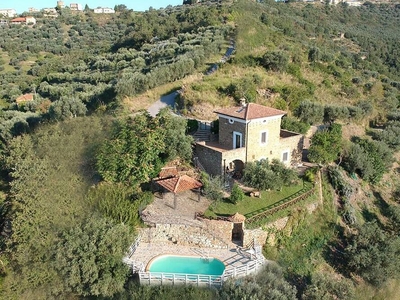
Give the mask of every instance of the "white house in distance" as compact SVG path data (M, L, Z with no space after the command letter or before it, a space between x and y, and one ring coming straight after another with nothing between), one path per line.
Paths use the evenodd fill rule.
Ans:
M10 23L11 24L17 24L30 25L34 25L36 24L36 20L35 18L31 16L26 16L28 17L19 17L11 20Z
M82 10L82 5L77 3L70 3L70 10L75 11L82 11L83 9Z
M12 18L18 15L17 14L17 13L15 9L0 9L0 15L4 15L2 16Z
M115 13L115 10L111 8L103 7L98 7L94 9L94 13L98 14L103 13L110 13L108 14L112 13L111 14Z

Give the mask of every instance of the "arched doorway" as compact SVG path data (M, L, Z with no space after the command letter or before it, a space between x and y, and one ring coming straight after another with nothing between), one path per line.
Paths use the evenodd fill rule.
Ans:
M244 225L245 217L242 215L238 213L235 214L229 217L229 222L230 220L233 224L232 229L232 242L240 246L243 246L244 229Z
M244 162L241 160L238 159L233 161L233 178L238 179L242 178L243 174L244 166Z

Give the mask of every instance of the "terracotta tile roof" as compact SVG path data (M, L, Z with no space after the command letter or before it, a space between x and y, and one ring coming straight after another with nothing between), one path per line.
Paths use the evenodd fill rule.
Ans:
M269 107L253 103L249 103L245 106L242 106L226 108L223 108L215 111L215 113L227 116L245 120L249 120L268 117L275 116L284 115L287 113L284 111Z
M163 179L157 181L158 185L159 184L171 192L176 193L198 188L202 186L202 184L198 181L186 175L182 175L182 176Z
M246 218L244 217L246 216L239 214L238 212L228 218L228 220L234 223L240 223L244 222Z
M34 100L34 95L30 93L29 94L25 94L20 96L16 98L16 102L18 103L32 101Z
M178 176L178 171L176 167L176 166L172 167L165 167L161 169L161 171L158 176L160 178L165 178Z
M17 17L19 18L15 18L10 21L11 22L26 22L26 18L24 17Z

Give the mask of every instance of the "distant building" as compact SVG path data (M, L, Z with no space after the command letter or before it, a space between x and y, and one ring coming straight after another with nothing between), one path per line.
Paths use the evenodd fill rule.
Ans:
M57 7L59 8L63 8L64 6L64 1L57 1Z
M24 104L22 103L30 102L34 100L34 95L31 93L27 94L25 94L20 96L16 98L16 101L17 105Z
M115 10L110 8L103 7L99 7L94 9L94 13L100 14L101 13L111 13L111 14L115 13Z
M33 7L30 7L29 10L30 13L39 12L40 10Z
M58 13L56 9L54 8L44 8L43 10L42 8L43 15L46 17L51 17L55 18L58 17Z
M350 6L355 6L355 7L363 5L362 4L362 2L358 1L345 1L345 3L346 3Z
M0 9L0 15L4 15L2 16L7 17L11 18L17 16L17 13L15 9Z
M70 10L75 11L82 11L83 9L82 10L82 5L77 3L70 3Z
M16 25L17 24L30 25L34 25L36 24L36 20L35 18L31 16L26 16L28 17L21 17L15 18L10 21L10 24Z
M7 26L8 25L8 21L4 19L0 19L0 26Z

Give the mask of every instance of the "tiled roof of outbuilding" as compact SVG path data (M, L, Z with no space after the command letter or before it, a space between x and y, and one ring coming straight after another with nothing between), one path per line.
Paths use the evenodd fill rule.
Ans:
M174 177L158 180L157 183L159 184L169 191L175 193L177 193L189 190L198 188L202 186L202 184L198 181L186 175L183 175L178 177Z

